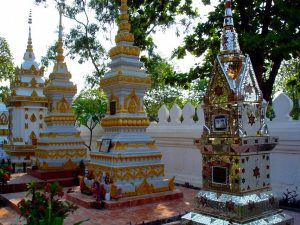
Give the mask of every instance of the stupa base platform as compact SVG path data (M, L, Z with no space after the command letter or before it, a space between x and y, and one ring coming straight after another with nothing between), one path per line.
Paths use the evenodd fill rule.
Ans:
M77 186L78 184L78 175L80 174L80 170L79 169L75 170L42 170L36 169L36 170L29 168L28 167L27 172L28 174L34 177L42 180L46 182L52 182L57 181L63 186L68 187L73 186Z
M27 184L32 181L34 181L37 185L42 187L43 184L44 186L45 181L42 180L32 176L25 173L17 173L11 175L11 178L7 185L4 185L0 186L0 193L9 193L22 192L27 190Z
M112 209L125 208L144 205L147 204L155 203L173 200L180 199L184 198L183 197L183 192L178 189L174 189L176 190L163 192L144 195L138 196L119 198L121 199L113 199L109 201L104 201L104 208L107 209ZM97 203L95 199L93 196L89 195L82 194L78 188L75 192L66 194L66 199L72 202L85 208L98 208L100 207L98 201Z
M210 215L199 213L191 212L187 214L182 217L182 225L217 225L221 224L240 225L294 225L294 219L290 216L285 213L281 210L277 210L267 213L266 213L246 221L239 221L235 222L231 220L220 218Z

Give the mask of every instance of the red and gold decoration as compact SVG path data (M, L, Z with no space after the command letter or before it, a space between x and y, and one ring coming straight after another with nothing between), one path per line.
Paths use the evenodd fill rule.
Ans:
M269 154L278 142L278 138L270 136L265 119L266 107L253 70L249 56L241 52L238 41L238 36L234 29L231 6L231 0L226 0L225 9L224 24L221 39L221 48L213 67L212 75L205 94L203 107L205 116L205 124L201 139L195 140L195 144L201 150L203 158L203 188L196 196L196 210L183 216L183 220L195 225L224 224L267 224L285 225L293 219L278 209L278 202L272 193L270 185L269 164Z

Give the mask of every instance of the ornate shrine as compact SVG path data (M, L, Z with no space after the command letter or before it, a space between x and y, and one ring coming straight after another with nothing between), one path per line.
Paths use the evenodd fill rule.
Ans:
M52 72L49 76L50 81L44 89L45 94L49 100L48 114L45 118L46 127L44 132L41 133L36 152L36 162L38 169L47 170L69 170L78 169L81 161L86 159L86 149L84 145L84 141L80 139L80 132L75 127L75 115L73 114L71 106L72 100L77 90L76 86L70 81L71 75L64 60L63 51L62 26L62 9L60 9L59 32L56 53L56 61Z
M24 62L21 64L21 68L17 70L15 79L11 85L11 95L9 101L9 108L10 132L9 143L4 145L4 149L11 160L13 165L15 164L17 171L25 166L31 165L31 160L35 153L37 140L40 136L40 132L44 131L44 116L46 116L48 100L43 94L43 90L45 83L43 77L44 71L44 67L39 68L39 67L35 60L35 56L33 50L31 34L31 26L32 22L31 11L28 22L29 24L29 33L26 51L23 58Z
M264 224L289 225L294 223L292 218L278 209L278 201L272 192L270 184L270 152L278 142L277 138L269 135L268 128L265 122L266 110L266 105L263 101L262 94L257 83L250 59L247 54L243 55L239 46L237 33L234 28L231 7L231 0L226 0L224 23L221 39L221 45L220 52L215 61L211 78L204 99L205 125L201 139L195 141L203 156L203 173L203 188L196 196L195 210L182 217L183 224L197 224L201 225L216 224L245 224L249 225Z
M115 39L117 45L110 50L110 55L111 61L109 65L111 70L105 74L100 83L106 94L109 100L109 106L106 116L102 120L101 124L104 129L105 133L97 142L99 149L93 150L90 154L91 161L88 165L88 169L92 171L99 180L104 180L104 177L110 177L112 183L110 189L110 195L113 198L120 194L124 197L141 195L172 190L174 185L174 178L170 179L164 179L164 164L161 163L162 153L155 147L155 141L145 133L146 129L149 125L149 121L144 110L143 99L145 92L151 83L151 78L140 68L144 65L139 59L140 49L133 45L134 37L130 32L129 16L127 12L128 8L126 0L122 0L120 8L121 13L119 17L120 21L118 34Z

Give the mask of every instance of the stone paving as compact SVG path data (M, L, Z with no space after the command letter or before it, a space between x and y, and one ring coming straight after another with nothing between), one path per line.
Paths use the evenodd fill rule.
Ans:
M69 215L65 221L64 225L72 225L76 222L86 219L91 219L83 224L84 225L129 225L130 223L133 225L160 219L163 219L179 215L191 210L193 207L193 199L198 191L193 189L189 189L182 187L175 187L182 191L184 195L183 199L180 199L150 204L134 207L120 209L106 210L88 209L81 207L73 214ZM0 224L5 225L9 225L13 224L20 225L24 224L26 222L24 220L19 218L19 214L10 208L5 206L0 209ZM17 202L27 194L24 192L22 193L18 193L4 194L7 196L14 202ZM289 211L285 211L296 219L294 225L300 225L300 213Z
M76 222L86 219L91 219L83 224L85 225L94 225L98 224L103 225L119 225L134 224L140 224L144 222L147 222L160 219L164 219L181 214L185 213L193 208L192 199L198 191L193 189L188 189L181 187L175 187L184 192L184 197L181 199L173 200L150 204L134 207L122 208L120 209L106 210L88 209L81 207L68 217L65 221L64 225L72 225ZM6 225L13 224L24 224L24 220L19 221L19 215L14 211L8 207L3 207L0 211L0 224ZM21 192L17 193L13 193L5 194L5 197L15 204L21 200L26 194L26 192Z

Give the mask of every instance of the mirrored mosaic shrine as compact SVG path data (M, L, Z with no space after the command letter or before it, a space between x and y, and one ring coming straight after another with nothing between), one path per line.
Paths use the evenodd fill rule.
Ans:
M268 128L265 121L266 109L266 104L263 100L261 91L258 86L249 56L240 51L237 35L234 28L231 7L231 0L226 0L223 31L222 31L220 52L215 61L210 81L204 99L205 124L201 139L195 140L195 144L201 151L203 158L202 170L203 188L196 197L195 211L183 216L183 223L204 225L238 224L256 225L261 224L273 224L288 225L293 224L293 219L278 209L278 201L271 191L270 180L270 152L278 142L277 138L269 135Z

